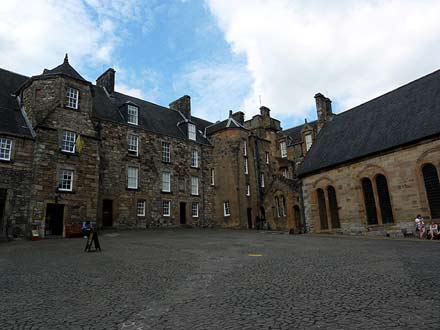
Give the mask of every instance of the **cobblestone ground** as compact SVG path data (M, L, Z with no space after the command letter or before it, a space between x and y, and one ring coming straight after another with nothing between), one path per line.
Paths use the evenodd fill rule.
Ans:
M205 230L183 230L174 230L101 233L102 253L83 253L85 239L58 239L33 242L0 243L0 329L121 329L125 330L170 329L430 329L440 329L440 243L428 241L322 237L305 235L294 236L253 231Z

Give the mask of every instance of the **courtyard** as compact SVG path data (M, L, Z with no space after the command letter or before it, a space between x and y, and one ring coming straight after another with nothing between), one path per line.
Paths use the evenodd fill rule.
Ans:
M440 329L440 244L435 242L412 239L401 240L280 234L275 232L215 230L177 229L142 231L101 231L100 238L102 252L84 253L85 239L51 239L33 242L21 241L0 244L0 329L122 329L126 330L169 329Z

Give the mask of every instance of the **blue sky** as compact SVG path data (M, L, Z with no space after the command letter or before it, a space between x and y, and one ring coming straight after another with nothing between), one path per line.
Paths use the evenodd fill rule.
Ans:
M34 0L25 3L17 0L1 0L0 8L0 67L27 75L39 74L45 68L51 68L61 63L65 53L69 53L70 62L83 76L92 81L110 66L116 70L116 90L166 106L175 99L185 94L192 96L192 110L195 115L213 121L225 118L230 110L243 110L247 119L259 111L259 99L272 110L271 114L282 121L282 127L287 128L316 118L313 95L320 92L332 98L334 112L340 112L360 104L439 68L440 38L440 2L436 0L388 0L343 0L336 2L321 0L162 0Z

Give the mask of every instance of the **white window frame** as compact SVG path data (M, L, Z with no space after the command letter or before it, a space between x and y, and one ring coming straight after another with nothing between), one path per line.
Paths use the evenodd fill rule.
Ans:
M248 168L248 158L246 157L245 156L244 161L245 168L244 171L245 169L244 173L247 174L249 173Z
M199 216L199 204L198 202L194 202L193 201L191 210L192 214L193 219L194 218L198 218Z
M144 200L137 200L137 216L142 217L146 216L145 215L145 211L146 201Z
M191 167L195 168L199 168L199 154L198 150L193 149L191 155Z
M287 156L287 145L286 141L282 141L281 143L280 141L280 148L281 154L281 158L286 158Z
M306 152L307 150L308 152L311 147L313 143L312 134L309 134L305 135L305 140L306 148Z
M246 196L250 196L250 184L247 184L246 187Z
M266 152L266 164L267 164L271 163L269 161L269 152Z
M243 155L246 156L247 156L247 141L245 140L243 140Z
M127 123L135 125L138 125L139 117L139 111L138 107L134 106L129 104L128 106L127 104Z
M265 186L264 177L264 173L261 173L261 188L264 188Z
M282 176L286 178L288 178L288 169L289 168L285 167L283 168L282 169Z
M166 163L170 163L170 143L168 142L162 142L162 161Z
M199 178L195 176L192 176L191 179L191 195L196 196L200 195L199 194Z
M170 217L171 211L171 201L169 200L163 200L162 203L162 215L165 217Z
M188 123L188 138L191 140L196 141L196 126L194 124Z
M171 173L169 172L162 172L162 192L171 192Z
M66 107L74 109L78 109L79 101L79 90L71 87L68 87L66 93L66 99L67 97L66 103Z
M74 171L72 170L66 169L62 169L60 170L59 179L59 186L58 190L61 191L72 191L73 189L73 181Z
M11 160L12 148L12 140L7 138L0 138L0 160L10 161Z
M213 168L212 167L210 171L211 175L211 186L214 186L215 184L215 169Z
M68 130L63 130L63 132L61 144L61 151L69 153L75 153L76 149L76 137L77 139L76 133ZM73 140L72 138L73 135Z
M224 201L224 216L226 217L231 215L230 203L228 199L227 201Z
M134 166L128 166L127 169L127 188L130 189L138 189L139 173L139 168Z
M131 154L135 154L133 155L138 156L139 150L139 138L137 135L133 134L129 134L128 137L128 152Z

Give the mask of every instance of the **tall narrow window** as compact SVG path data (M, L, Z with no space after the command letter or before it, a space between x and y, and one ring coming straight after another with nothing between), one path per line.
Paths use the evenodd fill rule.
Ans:
M370 179L366 178L362 178L362 186L364 198L364 202L366 211L367 219L367 224L369 225L378 224L378 219L376 209L376 205L374 197L373 187Z
M281 169L282 173L282 175L283 177L288 178L288 169L285 167Z
M169 172L163 172L162 175L162 191L165 192L169 192L171 191L170 186L171 188L171 173Z
M246 158L248 157L244 158L244 166L245 164L244 173L247 174L248 174L248 158Z
M168 217L170 216L170 206L171 202L169 200L165 200L163 201L162 202L162 206L163 216Z
M64 152L73 153L75 152L76 138L76 134L73 132L65 130L64 132L63 130L63 136L61 146L61 150Z
M281 215L280 208L280 204L278 196L275 197L275 202L276 212L278 219Z
M389 191L386 178L385 176L380 174L376 178L376 184L379 202L382 218L382 223L384 224L389 223L393 223L393 216L391 203Z
M247 142L245 139L243 142L243 155L246 156L247 156Z
M68 89L67 87L66 98L66 107L68 107L74 109L78 109L78 105L79 91L76 89L69 87Z
M145 216L145 200L138 200L137 203L137 216Z
M137 107L132 105L128 105L127 110L127 115L128 113L127 120L127 121L129 124L138 125L138 109Z
M198 186L198 177L193 177L195 176L191 177L191 194L196 196L199 195Z
M269 164L269 152L267 152L265 153L266 157L266 164Z
M137 189L138 187L138 170L140 170L136 167L130 166L128 166L127 171L127 188L132 189Z
M0 138L0 160L5 160L9 161L11 159L12 141L12 140L5 138Z
M198 217L199 215L199 203L195 202L193 203L192 204L192 217Z
M196 126L194 124L188 123L188 138L191 140L196 141Z
M282 216L286 216L287 212L286 214L287 207L286 209L286 200L284 196L282 196L281 199L282 213L281 211Z
M166 142L162 142L162 161L168 163L170 163L170 143Z
M72 191L73 185L73 171L71 170L62 169L60 172L59 189L61 191Z
M199 154L197 150L192 150L191 165L191 167L198 168L199 166Z
M224 216L230 216L231 212L230 214L231 211L230 208L230 204L229 200L228 200L224 202Z
M328 229L327 209L326 207L325 196L324 192L322 189L318 189L317 191L318 205L319 214L321 230L325 230Z
M438 174L436 167L430 163L423 166L422 170L426 192L431 213L431 218L436 219L440 218L440 186Z
M215 171L213 168L210 170L211 178L211 185L214 186L215 184Z
M128 137L128 152L133 155L138 156L138 148L139 140L137 135L130 134Z
M262 188L266 187L265 186L264 177L264 173L261 173L261 182L260 183Z
M340 223L338 211L338 206L337 201L335 188L332 186L328 186L327 189L328 198L330 211L331 223L332 228L340 228Z
M284 142L283 140L280 144L281 156L282 158L286 158L287 156L287 148L285 140Z
M311 149L312 143L312 136L311 134L307 134L308 135L305 135L306 151L309 151L310 147Z
M247 184L246 187L246 196L250 196L250 184Z

